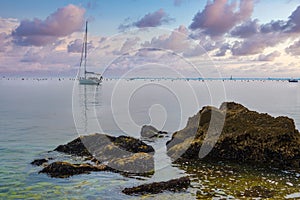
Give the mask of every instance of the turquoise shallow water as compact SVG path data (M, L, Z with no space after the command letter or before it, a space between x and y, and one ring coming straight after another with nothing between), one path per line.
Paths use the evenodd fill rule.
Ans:
M29 165L33 159L53 155L46 152L53 149L58 145L67 142L78 136L77 130L81 135L101 131L115 135L126 134L139 137L139 128L144 124L152 123L158 127L171 132L184 127L188 117L193 115L204 105L211 105L219 106L224 100L240 102L251 109L269 113L275 116L286 115L293 118L298 128L300 127L300 84L277 81L255 82L239 81L212 81L207 84L199 81L162 81L146 82L142 80L117 82L109 80L96 88L92 87L84 88L77 85L73 88L73 81L67 79L60 81L56 79L40 81L34 80L12 80L1 79L0 84L0 180L0 199L34 199L47 198L54 199L58 198L75 199L125 199L140 198L123 195L121 191L124 187L136 185L149 181L169 179L179 175L183 172L168 166L169 162L163 153L164 149L159 149L157 159L163 158L160 164L156 166L158 171L156 175L149 180L142 180L125 177L115 173L105 172L79 175L64 179L51 178L38 172L41 168ZM191 188L186 193L174 194L168 192L158 195L147 196L143 198L172 199L194 199L201 189L199 183L204 176L197 174L197 179L194 183L195 187ZM297 175L292 175L293 186L288 186L289 178L284 182L286 187L292 187L290 193L297 192ZM190 99L185 85L194 89ZM127 110L129 110L131 121L128 120ZM254 179L255 171L248 178ZM126 99L128 94L132 94L130 100ZM235 177L245 176L241 173ZM215 94L211 90L220 91ZM112 107L119 108L112 111ZM139 88L132 93L134 88ZM66 160L71 158L61 157ZM111 101L112 94L115 95ZM192 97L198 100L197 103ZM213 98L209 95L213 94Z

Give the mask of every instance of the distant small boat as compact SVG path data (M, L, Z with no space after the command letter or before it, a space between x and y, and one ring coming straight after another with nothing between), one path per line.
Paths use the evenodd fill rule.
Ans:
M289 82L297 83L298 81L298 79L288 79L288 83Z
M102 78L103 78L101 74L93 72L89 72L86 70L87 54L87 27L88 23L86 20L86 26L84 39L81 56L80 67L80 69L83 63L84 68L83 77L79 76L78 81L79 79L79 84L84 85L98 85L102 82Z

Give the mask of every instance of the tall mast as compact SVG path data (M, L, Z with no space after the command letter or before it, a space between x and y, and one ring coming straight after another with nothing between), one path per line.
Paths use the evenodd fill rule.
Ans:
M87 32L88 30L87 29L88 21L86 21L85 37L84 40L84 77L86 80L86 69L87 55Z

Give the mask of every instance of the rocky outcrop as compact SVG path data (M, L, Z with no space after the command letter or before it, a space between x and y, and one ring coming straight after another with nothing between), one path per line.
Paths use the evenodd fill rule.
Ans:
M189 119L187 125L184 129L174 133L171 140L167 143L168 155L175 160L179 158L184 159L198 159L202 152L208 149L206 159L223 159L249 163L254 163L268 165L281 168L300 168L300 134L295 128L293 120L287 117L273 117L269 115L252 111L241 105L233 102L223 103L219 109L208 106L201 109L196 115Z
M115 137L103 134L94 134L77 138L70 142L64 145L60 145L54 150L56 151L76 156L84 156L86 161L91 161L97 165L85 164L78 165L65 162L55 162L45 167L40 173L46 173L54 177L64 177L91 171L100 171L107 170L123 174L130 175L130 174L148 176L154 174L154 160L153 156L154 152L153 148L140 140L126 136ZM105 163L105 167L101 164L101 170L99 170L99 164Z
M170 191L174 192L181 191L187 189L190 185L190 179L187 177L181 177L181 178L169 180L170 181L159 182L155 182L148 184L146 184L130 188L125 188L122 192L128 195L137 194L148 194L146 193L155 194L160 193L164 191Z
M154 127L150 125L144 125L141 130L141 134L140 132L142 138L150 138L148 139L155 138L159 138L163 137L168 134L166 131L160 131L158 130Z
M88 173L94 171L104 171L111 170L108 166L104 165L99 165L95 166L90 164L73 164L66 162L54 162L49 165L48 165L42 170L38 173L45 173L52 177L61 178L66 178L75 175L84 173Z

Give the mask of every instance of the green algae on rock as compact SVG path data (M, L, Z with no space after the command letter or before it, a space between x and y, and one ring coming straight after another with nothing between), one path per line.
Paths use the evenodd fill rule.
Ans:
M293 168L300 169L300 135L296 128L293 120L287 117L273 117L267 114L259 113L248 109L242 105L232 102L223 103L219 109L210 106L204 107L194 116L189 119L187 125L184 129L174 133L171 140L167 144L168 154L174 161L179 158L195 159L199 159L199 150L206 147L211 150L205 158L208 159L224 159L247 163L255 163L286 169ZM211 134L207 138L207 132L213 129L215 123L222 124L222 117L224 117L224 126L215 128L215 134ZM214 119L214 124L210 121Z

